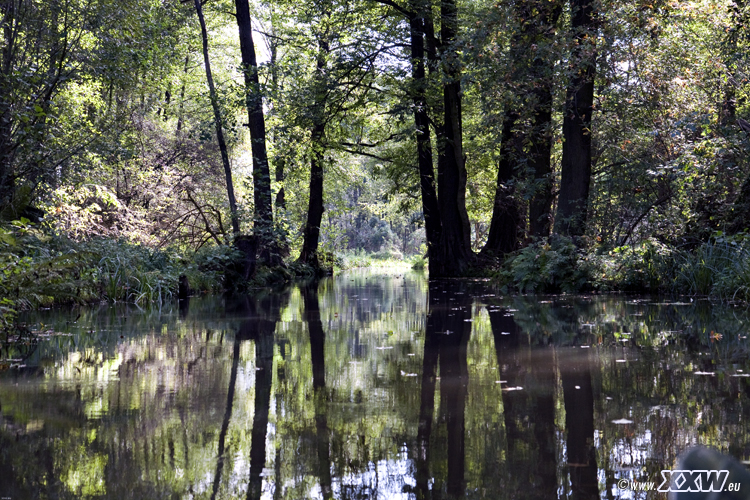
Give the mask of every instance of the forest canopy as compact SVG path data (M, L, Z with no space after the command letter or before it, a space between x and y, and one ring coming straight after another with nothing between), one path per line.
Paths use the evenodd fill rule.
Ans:
M90 280L89 296L98 297L118 267L105 247L137 254L154 276L168 276L164 291L175 289L177 276L192 265L204 273L237 258L235 247L268 268L325 267L346 252L363 251L400 259L416 255L428 258L430 277L491 275L522 291L564 291L584 288L687 289L692 293L744 296L750 274L745 235L750 219L748 56L750 6L743 0L634 1L586 0L334 0L255 2L244 0L63 0L0 0L0 244L7 281L2 296L29 285L42 263L60 271L46 279L81 297L80 280ZM60 295L59 290L36 293L41 297Z

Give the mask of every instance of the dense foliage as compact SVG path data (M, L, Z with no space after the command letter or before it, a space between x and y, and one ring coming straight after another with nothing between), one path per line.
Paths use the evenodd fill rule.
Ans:
M191 273L203 254L226 260L226 274L242 254L230 249L238 234L255 235L260 266L291 267L276 278L342 264L328 255L348 253L350 264L362 250L381 258L427 258L432 277L493 273L513 289L528 291L568 291L588 288L680 291L734 299L747 297L745 232L750 222L750 183L747 62L749 6L743 1L714 0L613 2L609 0L370 0L363 2L336 0L257 2L215 0L195 5L175 0L81 1L1 0L0 5L0 213L4 269L3 296L8 308L18 307L13 295L29 303L98 298L120 252L134 256L123 282L149 283L135 292L107 293L108 298L139 300L174 293L178 275ZM196 288L220 288L222 279ZM155 254L170 264L153 264Z

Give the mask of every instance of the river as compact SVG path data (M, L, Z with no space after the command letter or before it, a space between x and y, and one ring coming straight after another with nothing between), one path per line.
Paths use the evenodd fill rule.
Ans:
M634 297L622 295L504 296L486 281L426 281L424 274L357 271L282 290L262 290L240 297L195 297L187 303L144 309L121 305L39 311L25 317L37 341L4 343L0 363L0 498L268 499L617 498L651 498L653 494L621 487L623 481L660 481L660 470L674 468L677 455L699 443L746 461L750 456L750 403L749 316L743 308L717 305L704 300Z

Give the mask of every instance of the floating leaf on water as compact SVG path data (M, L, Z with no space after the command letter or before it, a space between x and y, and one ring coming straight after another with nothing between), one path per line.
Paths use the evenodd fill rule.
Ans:
M402 376L407 377L415 377L418 375L415 373L408 373L401 370L400 372Z
M693 373L696 375L715 376L715 372L696 371L696 372Z
M523 390L523 387L519 386L515 386L517 387L510 387L502 388L502 391L508 391L506 392L514 391Z
M628 420L628 419L623 418L621 419L614 420L611 422L618 425L622 425L631 424L634 422L632 420Z
M378 350L394 349L393 348L392 346L391 346L380 346L375 348Z

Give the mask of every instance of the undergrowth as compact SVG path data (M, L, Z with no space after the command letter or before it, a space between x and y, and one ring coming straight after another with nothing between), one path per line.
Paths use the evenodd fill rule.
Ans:
M45 232L23 219L0 226L0 328L7 330L14 322L19 311L38 307L69 303L87 303L99 301L128 302L137 304L162 303L173 299L177 293L179 276L186 275L193 290L209 292L222 290L235 261L238 257L236 250L226 247L205 248L195 253L185 253L173 248L155 249L122 240L100 238L83 241L77 241Z
M506 290L524 293L561 293L592 291L625 291L655 293L667 293L702 296L724 301L750 301L750 236L744 233L731 236L718 232L696 248L677 249L651 238L640 243L607 250L600 248L585 249L576 246L570 238L556 236L542 239L508 256L493 274Z

